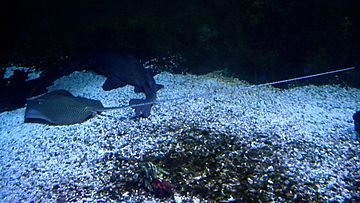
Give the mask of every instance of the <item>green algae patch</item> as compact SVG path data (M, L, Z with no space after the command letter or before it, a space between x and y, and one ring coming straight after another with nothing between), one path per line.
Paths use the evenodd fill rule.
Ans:
M170 175L170 182L175 183L176 191L182 195L187 196L194 196L201 199L218 201L231 199L251 201L268 201L272 199L267 194L268 189L274 190L275 184L280 185L280 181L284 181L286 178L277 177L277 173L283 171L279 164L281 158L276 156L273 145L265 139L261 146L257 143L247 140L248 141L241 140L236 137L223 134L215 134L208 131L195 129L182 132L173 148L164 156L151 159L154 164L166 169Z
M140 159L124 159L118 154L109 154L106 159L108 163L113 163L108 171L109 180L107 190L102 192L109 194L114 199L127 199L122 196L126 190L130 196L139 195L159 197L165 200L170 200L176 195L189 200L195 198L205 201L226 201L233 200L247 202L292 201L315 201L320 199L316 184L309 182L301 183L296 181L299 177L288 170L281 154L285 153L280 137L275 134L268 135L257 133L241 139L236 135L230 135L194 128L175 132L174 142L159 144L157 148Z

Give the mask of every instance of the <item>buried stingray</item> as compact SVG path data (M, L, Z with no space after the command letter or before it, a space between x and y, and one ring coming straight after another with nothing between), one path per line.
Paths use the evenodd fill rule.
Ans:
M104 107L100 101L81 97L76 97L66 90L57 90L34 99L28 100L25 112L25 122L29 122L44 123L54 125L66 125L80 123L85 121L90 118L91 118L104 111L126 108L134 108L136 114L139 114L136 111L141 111L141 109L152 105L169 101L178 101L184 99L196 98L209 96L209 92L202 94L198 94L188 97L180 97L137 104L114 107ZM289 82L309 78L330 74L354 69L354 67L332 71L301 77L279 81L257 85L254 85L239 89L244 90L254 88Z

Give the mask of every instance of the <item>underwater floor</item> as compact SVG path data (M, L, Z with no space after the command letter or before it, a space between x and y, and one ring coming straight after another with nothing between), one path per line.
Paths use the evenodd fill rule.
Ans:
M146 119L130 119L133 113L131 108L104 113L83 123L69 126L53 126L23 122L25 108L0 114L0 202L79 202L108 201L147 202L157 201L192 202L207 201L278 202L301 201L310 202L343 201L347 200L360 201L360 143L355 138L352 116L355 111L360 109L360 90L331 85L295 87L287 90L266 87L245 89L249 84L214 73L202 76L161 73L155 77L156 81L166 87L157 92L159 100L204 93L209 92L209 97L168 102L156 105L152 109L152 115ZM133 88L128 86L107 92L100 89L105 78L90 72L76 72L57 81L48 90L65 89L76 95L99 100L106 106L114 106L127 104L130 98L143 96L133 92Z

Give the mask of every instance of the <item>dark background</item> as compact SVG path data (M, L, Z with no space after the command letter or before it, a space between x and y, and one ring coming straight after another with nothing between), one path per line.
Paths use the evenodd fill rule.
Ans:
M160 0L138 1L107 0L37 1L18 0L1 3L0 20L1 25L0 50L0 66L12 64L30 65L43 69L54 69L68 62L72 56L91 50L116 50L134 53L143 61L156 57L160 58L173 56L180 65L174 72L204 73L221 68L240 78L255 82L270 81L335 69L359 65L360 59L359 49L360 39L360 6L357 0L303 0L299 1L277 0L185 0L178 1ZM359 70L344 75L352 85L359 85ZM162 65L169 63L166 59L158 63Z

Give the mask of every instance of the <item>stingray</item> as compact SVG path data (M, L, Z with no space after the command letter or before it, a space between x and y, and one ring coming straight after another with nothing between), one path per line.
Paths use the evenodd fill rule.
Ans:
M156 83L154 77L157 73L157 71L150 69L145 69L143 65L138 61L136 57L130 54L126 54L112 51L97 51L95 52L90 52L76 58L69 66L72 67L79 67L93 70L97 73L104 75L107 78L102 87L106 91L111 90L128 85L134 86L134 91L137 93L141 92L145 93L146 99L134 99L130 100L130 104L135 105L143 103L156 101L157 95L157 91L164 86ZM144 106L134 108L137 117L150 117L151 105L142 105Z
M91 118L104 111L126 108L134 108L137 115L139 106L140 108L152 105L172 101L177 101L187 99L193 99L203 97L207 97L211 94L208 92L185 97L177 97L168 99L151 101L149 102L133 104L130 99L130 105L126 105L115 107L104 107L100 101L81 97L76 97L66 90L57 90L27 101L25 113L25 122L32 122L49 124L54 125L69 125L83 122ZM341 69L305 76L295 78L255 85L248 86L240 89L240 90L244 90L284 83L305 79L352 70L356 67L351 67L349 68Z
M79 123L83 122L90 118L91 118L104 111L119 109L127 107L128 106L110 107L104 107L100 101L86 98L82 97L76 97L69 92L65 90L55 90L34 99L28 100L25 112L25 122L29 122L42 123L54 125L67 125Z

